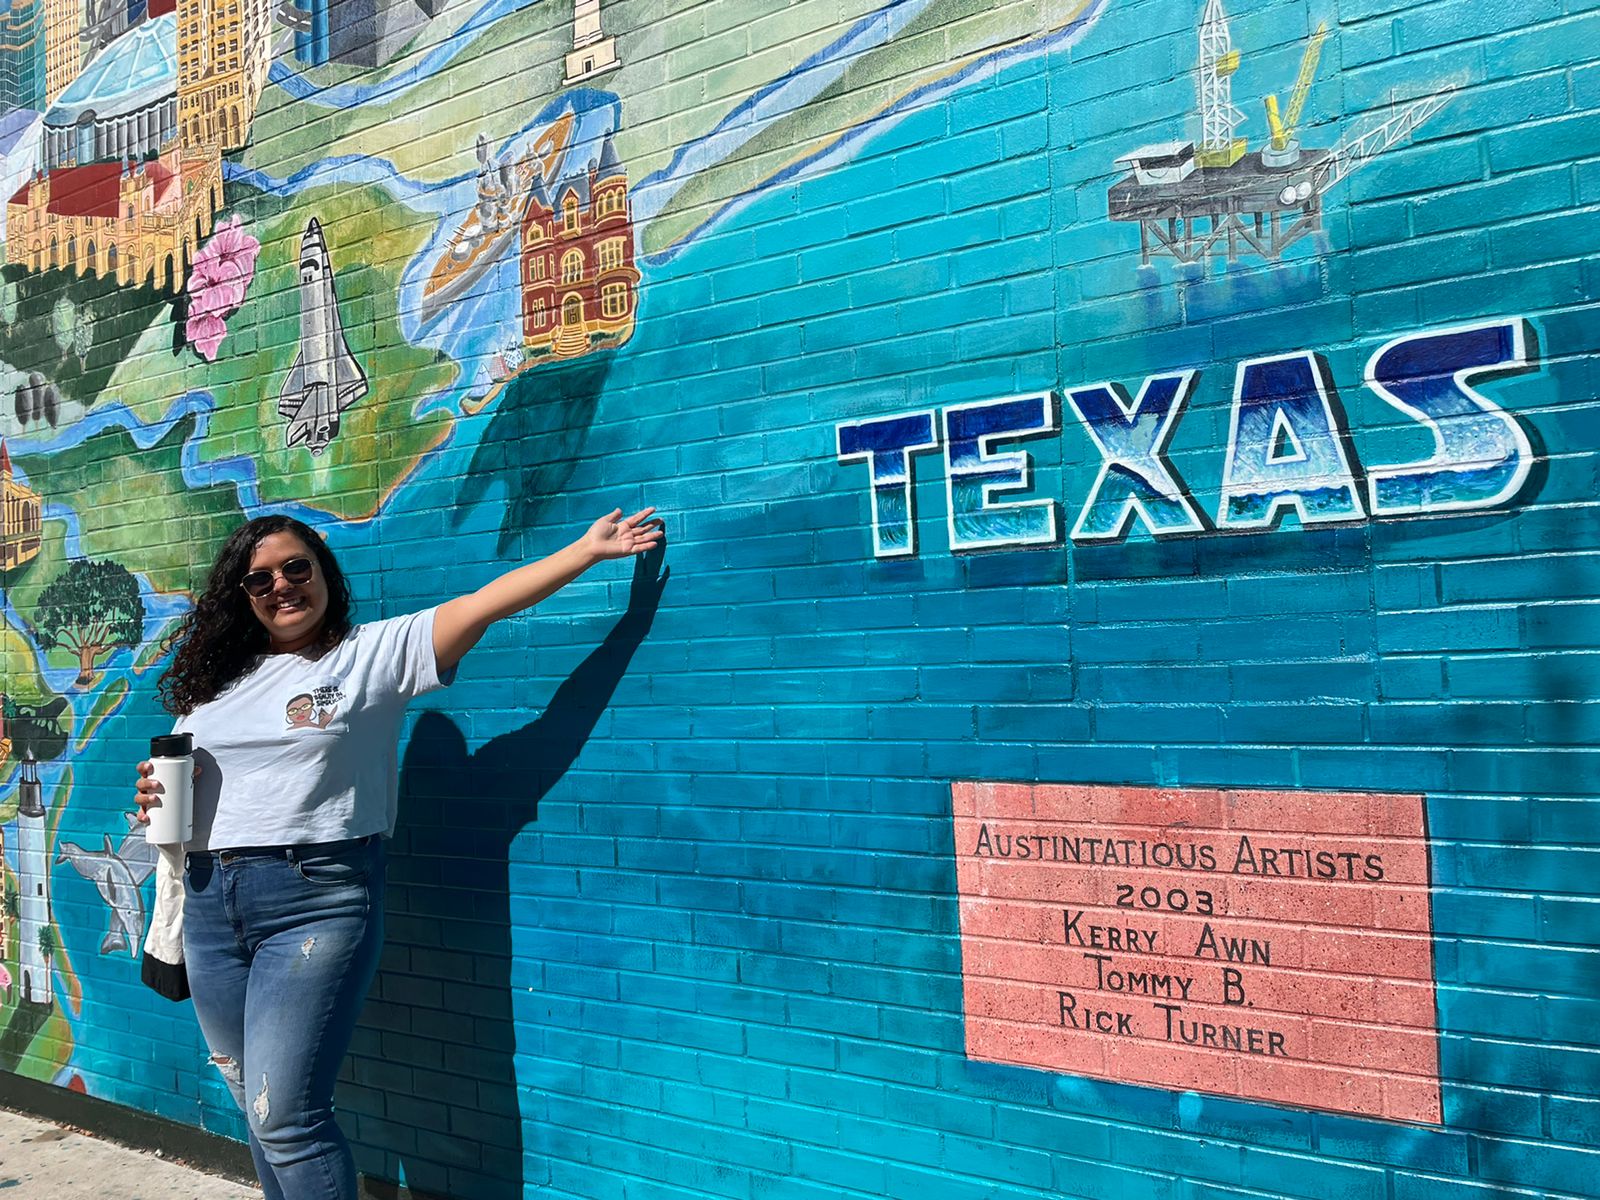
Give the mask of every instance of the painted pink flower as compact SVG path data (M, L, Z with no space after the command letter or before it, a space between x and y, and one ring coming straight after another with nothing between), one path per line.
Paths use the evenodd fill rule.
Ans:
M184 337L206 361L214 361L226 331L226 318L242 305L247 289L253 278L256 259L260 250L259 241L243 231L241 219L237 216L216 227L211 238L200 250L192 264L187 286L189 301Z
M186 319L185 328L185 337L200 355L208 361L215 361L221 343L226 333L226 323L222 317L211 314L196 314L191 311Z
M7 968L2 964L0 964L0 989L9 989L12 983L12 978Z

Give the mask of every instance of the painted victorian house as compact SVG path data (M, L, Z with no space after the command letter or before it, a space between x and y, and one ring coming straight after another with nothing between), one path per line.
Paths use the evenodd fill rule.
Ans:
M629 339L634 328L640 274L635 265L627 176L608 133L597 158L551 185L536 175L522 220L521 278L523 345L530 361L548 355L571 358L603 345L618 345Z

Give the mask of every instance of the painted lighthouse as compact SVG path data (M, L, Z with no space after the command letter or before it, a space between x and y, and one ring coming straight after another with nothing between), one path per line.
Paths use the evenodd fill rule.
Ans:
M49 960L53 935L49 895L49 863L45 814L37 763L30 750L23 756L18 787L17 832L19 921L17 954L21 1000L41 1005L51 1004L53 998Z
M601 25L600 0L575 0L573 25L574 47L566 54L564 85L569 86L604 74L620 65L615 48L615 39L603 33Z

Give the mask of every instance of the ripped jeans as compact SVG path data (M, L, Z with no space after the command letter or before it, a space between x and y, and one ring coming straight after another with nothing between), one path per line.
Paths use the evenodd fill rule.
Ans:
M184 952L195 1009L213 1060L247 1118L251 1153L267 1200L356 1200L357 1180L350 1148L333 1115L333 1088L377 966L382 941L384 866L382 838L289 848L190 853L185 873Z

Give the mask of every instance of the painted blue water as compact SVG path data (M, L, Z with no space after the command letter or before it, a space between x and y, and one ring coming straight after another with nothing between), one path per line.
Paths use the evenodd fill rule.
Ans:
M372 103L389 103L444 68L476 40L477 36L500 19L537 4L540 0L488 0L461 28L406 69L379 82L370 84L350 83L320 88L292 69L284 59L275 60L269 69L268 80L282 88L291 98L323 107L349 109Z

